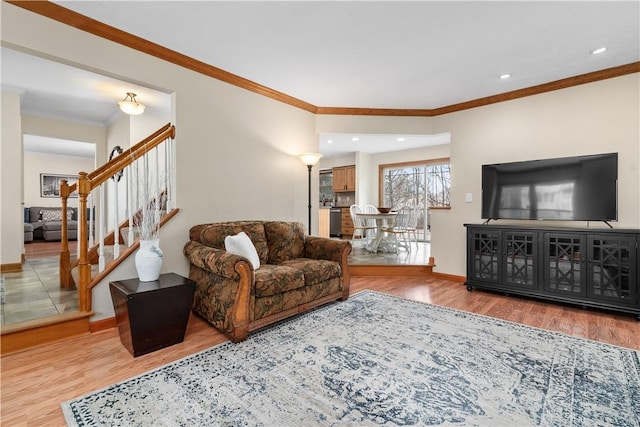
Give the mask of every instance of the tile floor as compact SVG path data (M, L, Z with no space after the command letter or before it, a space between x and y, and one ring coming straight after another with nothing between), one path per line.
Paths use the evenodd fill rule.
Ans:
M411 243L411 251L401 249L396 253L382 253L384 252L372 253L363 249L360 242L355 242L351 253L349 257L349 265L427 265L430 255L430 243L426 242Z
M58 268L58 257L39 257L28 259L23 266L23 271L16 273L5 273L0 276L4 293L0 292L0 297L5 296L1 305L1 326L8 325L46 317L63 313L77 311L78 307L77 291L73 290L61 289L59 285ZM430 254L430 244L425 242L413 243L411 251L401 250L397 253L371 253L363 249L360 242L355 242L349 261L351 265L427 265Z
M73 290L61 289L59 283L59 276L58 257L44 257L27 260L24 264L22 272L2 274L4 289L4 303L0 304L1 310L1 322L2 326L78 310L78 302L77 291Z

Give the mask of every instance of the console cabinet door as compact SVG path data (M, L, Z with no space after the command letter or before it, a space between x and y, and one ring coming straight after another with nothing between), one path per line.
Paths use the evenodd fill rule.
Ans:
M589 298L625 304L637 304L637 298L638 280L635 263L637 258L636 237L631 235L588 235L588 250L587 269L588 273L587 292Z
M585 235L577 233L565 233L546 232L544 236L543 264L544 290L556 294L577 297L586 297L586 279L585 258L586 240Z
M467 274L470 279L477 280L487 283L500 283L500 242L501 232L498 230L486 230L475 228L469 228L467 235L468 240L467 269Z
M538 266L538 233L534 232L503 230L502 235L502 247L501 251L503 259L503 278L502 283L514 288L537 289L539 281L538 278L539 271Z

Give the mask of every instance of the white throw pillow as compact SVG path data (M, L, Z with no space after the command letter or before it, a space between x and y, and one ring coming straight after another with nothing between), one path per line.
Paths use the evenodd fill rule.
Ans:
M253 266L254 270L257 270L260 266L260 260L256 248L248 236L245 232L241 232L234 236L229 236L225 237L225 248L227 252L247 258Z

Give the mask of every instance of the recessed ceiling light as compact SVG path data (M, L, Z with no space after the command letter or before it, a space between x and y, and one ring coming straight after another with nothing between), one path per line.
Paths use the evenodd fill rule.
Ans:
M602 47L594 49L589 52L590 54L595 55L605 52L608 49L605 47Z
M501 75L500 74L500 79L507 79L511 77L511 74L510 73L506 73Z
M354 137L353 136L352 141L356 142L359 141L359 138L357 137Z
M404 137L401 137L397 138L397 141L400 142L404 142L405 140L405 138Z
M327 140L328 145L329 144L332 144L334 142L331 140Z

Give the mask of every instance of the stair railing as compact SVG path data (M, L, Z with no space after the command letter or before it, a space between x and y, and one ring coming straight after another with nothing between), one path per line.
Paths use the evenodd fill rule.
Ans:
M78 272L78 279L75 284L79 294L79 310L86 312L91 311L91 289L99 282L95 279L106 272L105 246L114 245L114 262L121 263L120 241L124 241L130 250L125 252L130 253L139 245L134 236L134 227L136 223L136 215L145 208L144 203L162 201L163 223L177 211L175 204L175 181L174 177L175 163L175 127L169 123L128 149L120 151L106 163L92 172L79 172L77 183L69 185L65 180L61 184L60 193L63 213L67 212L68 198L72 193L77 192L78 198L77 233L77 259L72 262L68 242L68 220L66 214L62 214L61 235L60 276L61 287L73 289L74 283L71 270L77 266ZM98 264L98 274L92 278L91 263ZM120 197L118 188L123 185L124 197ZM109 221L113 226L112 230L107 223L107 216L111 217ZM127 228L126 239L120 232ZM124 177L124 183L120 185L120 177ZM107 206L112 206L111 211L106 210ZM97 218L95 214L96 206L98 211ZM110 196L107 203L105 196Z

